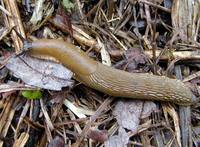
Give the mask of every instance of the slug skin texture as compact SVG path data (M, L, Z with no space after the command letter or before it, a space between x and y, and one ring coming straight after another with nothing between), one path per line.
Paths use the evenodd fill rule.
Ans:
M196 101L196 97L192 93L188 87L184 85L181 81L175 79L171 79L167 77L154 75L145 73L131 73L106 66L94 60L87 56L84 52L73 45L73 44L65 42L61 40L51 39L41 39L25 45L28 47L28 53L35 57L40 56L49 56L54 58L64 65L66 67L71 70L74 74L75 79L79 81L92 88L112 96L118 97L122 97L136 99L166 101L178 104L179 105L190 105Z

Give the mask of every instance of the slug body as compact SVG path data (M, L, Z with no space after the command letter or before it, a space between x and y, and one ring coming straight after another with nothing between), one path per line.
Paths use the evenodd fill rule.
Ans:
M79 81L92 88L110 95L117 97L124 97L138 99L140 99L166 101L172 102L181 105L189 105L196 100L195 96L192 93L181 81L175 79L171 79L163 76L158 76L145 73L130 73L110 67L104 65L90 58L82 51L77 48L73 45L69 43L63 41L51 39L41 39L28 44L28 51L31 55L38 56L44 55L45 56L50 56L55 58L68 68L75 74L75 78Z

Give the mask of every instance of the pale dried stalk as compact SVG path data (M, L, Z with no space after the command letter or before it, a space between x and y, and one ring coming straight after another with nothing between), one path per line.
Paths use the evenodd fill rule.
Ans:
M172 58L176 58L185 59L183 58L188 59L192 59L190 58L195 59L200 59L200 55L199 51L172 51L170 52L166 53L168 54L163 54L161 57L161 59L165 60L166 59ZM145 54L151 58L153 57L152 52L153 51L145 51ZM158 57L161 52L160 50L156 50L156 56Z
M26 144L29 138L29 134L24 132L22 133L21 133L20 137L16 140L15 141L13 145L13 147L24 147Z
M198 21L199 23L200 15L200 0L175 0L173 1L172 10L172 24L174 28L174 33L175 35L178 31L180 37L183 41L187 41L191 42L193 41L197 41L197 35L196 35L199 28Z
M7 17L9 16L4 15L5 20L4 20L6 25L8 28L12 28L15 27L15 28L21 35L21 36L25 38L25 36L24 27L23 27L20 15L17 4L15 0L6 0L2 1L2 5L6 4L5 5L5 7L12 15L12 17ZM17 51L17 52L21 50L23 46L23 44L19 37L17 35L15 31L13 30L11 34L11 37L14 43L15 50Z
M0 115L0 133L2 137L5 137L11 124L11 122L14 116L15 110L14 108L13 110L13 105L15 101L18 98L14 99L16 98L11 98L9 97L5 103L4 107ZM2 147L4 142L2 141L0 141L0 147Z

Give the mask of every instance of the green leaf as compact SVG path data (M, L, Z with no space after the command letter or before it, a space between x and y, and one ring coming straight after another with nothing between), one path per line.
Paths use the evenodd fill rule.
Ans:
M22 96L26 98L27 99L34 99L32 100L36 99L40 99L42 96L42 95L41 91L37 90L33 91L24 90L23 92L22 90Z
M64 7L65 8L69 11L71 11L69 10L74 8L74 4L69 0L62 0L62 4Z

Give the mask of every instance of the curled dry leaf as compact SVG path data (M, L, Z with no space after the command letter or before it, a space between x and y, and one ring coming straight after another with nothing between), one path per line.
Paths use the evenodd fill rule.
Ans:
M18 57L14 57L9 60L6 66L7 68L13 72L15 77L22 79L26 84L46 89L53 90L61 90L62 87L66 87L67 86L71 87L73 83L73 81L71 80L73 73L60 64L54 63L49 61L41 60L33 58L26 56L22 56Z

